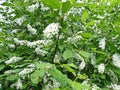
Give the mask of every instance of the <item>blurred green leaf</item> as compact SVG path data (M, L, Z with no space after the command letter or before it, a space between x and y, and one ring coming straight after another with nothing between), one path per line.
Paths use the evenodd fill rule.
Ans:
M63 58L66 60L73 57L73 52L70 50L68 49L64 51L63 54Z
M62 5L62 12L63 14L67 12L71 7L71 5L70 1L66 1L68 2L63 2Z
M60 9L60 2L57 0L41 0L43 3L51 8L56 9Z
M42 81L45 71L45 69L41 69L37 70L31 74L31 79L32 83L37 84L41 81Z

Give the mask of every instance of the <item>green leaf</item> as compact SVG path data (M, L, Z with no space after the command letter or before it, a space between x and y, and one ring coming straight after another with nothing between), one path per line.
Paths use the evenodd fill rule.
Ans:
M87 78L87 75L85 74L78 74L78 77L76 78L82 79L83 79L83 80Z
M84 33L81 33L80 35L85 38L93 38L91 37L95 36L90 33L86 33L88 32Z
M63 14L67 12L71 7L71 5L70 1L66 1L68 2L63 2L62 5L62 12Z
M66 60L73 57L73 52L70 50L68 49L64 51L63 54L63 58Z
M61 85L61 86L65 87L64 86L68 85L72 82L69 78L68 79L66 75L62 74L59 70L55 69L51 69L48 71L52 76L52 77L58 81Z
M74 3L73 2L72 7L82 7L88 5L85 3Z
M76 73L74 69L72 68L78 68L73 64L61 64L63 65L59 65L63 68L64 68L75 76L76 76Z
M60 2L57 0L41 0L43 3L51 8L56 9L60 9Z
M6 65L2 64L0 64L0 71L5 68Z
M88 28L88 26L93 26L95 23L95 21L93 20L85 24Z
M78 83L79 82L72 82L71 84L72 90L86 90L84 89L89 90L90 90L90 87L86 85Z
M9 76L8 77L7 75L6 80L13 81L18 79L17 75L11 75Z
M45 69L39 69L41 70L37 70L31 74L31 79L32 83L37 84L42 80L45 72Z
M79 51L79 54L85 58L88 58L90 55L90 53L85 51L81 51L83 50Z
M52 67L52 64L48 63L35 63L35 64L38 70L39 69L46 68L47 66Z
M81 17L82 22L84 23L88 17L89 16L88 11L84 11Z

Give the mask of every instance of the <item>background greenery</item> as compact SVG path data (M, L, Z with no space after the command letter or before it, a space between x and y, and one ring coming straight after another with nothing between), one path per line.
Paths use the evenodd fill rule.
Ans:
M115 87L117 88L120 83L120 68L115 66L112 61L112 57L114 53L120 54L120 41L119 37L120 29L120 0L90 0L84 1L68 0L64 2L59 0L8 0L1 5L4 7L0 7L0 14L3 16L0 19L0 29L1 27L0 36L0 84L1 84L0 88L3 90L13 90L20 89L27 90L25 89L34 90L120 90L120 89L114 89ZM59 23L59 30L58 35L56 35L51 38L46 38L43 32L47 26L52 23ZM33 42L39 40L44 40L47 44L43 44L37 45L42 47L42 51L43 50L49 53L44 55L40 55L35 52L36 45L35 47L31 47L28 45L26 45L26 42ZM23 59L14 63L8 64L4 63L9 59L15 56ZM98 65L102 63L105 65L105 70L102 74L98 72ZM28 30L27 24L29 24L38 31L35 35ZM105 37L105 49L102 49L99 45L99 41ZM20 70L21 71L25 69L32 70L24 75L19 75ZM21 39L22 44L15 44L15 38ZM37 4L39 5L32 10L34 11L28 9L29 6ZM19 24L16 20L23 17L23 21L19 21ZM10 45L14 45L11 49ZM120 60L120 56L118 59Z

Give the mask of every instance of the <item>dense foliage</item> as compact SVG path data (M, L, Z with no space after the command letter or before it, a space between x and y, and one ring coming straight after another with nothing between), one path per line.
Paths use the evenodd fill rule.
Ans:
M120 34L120 0L7 0L2 2L0 6L0 89L5 90L17 90L15 89L30 90L120 90Z

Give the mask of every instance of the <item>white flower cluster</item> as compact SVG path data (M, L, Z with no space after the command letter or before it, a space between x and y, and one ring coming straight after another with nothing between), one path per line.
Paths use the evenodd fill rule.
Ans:
M68 0L61 0L61 2L66 2Z
M2 28L0 28L0 32L2 32Z
M42 3L40 4L41 6L41 10L46 11L50 9L51 8L47 7Z
M111 86L112 90L120 90L120 85L115 84L111 84Z
M60 83L55 79L51 80L53 81L53 88L57 88L60 87Z
M14 57L12 57L8 60L4 62L8 65L9 64L15 63L23 59L20 57L12 56Z
M78 36L70 37L68 38L67 41L68 42L73 44L78 42L78 41L82 39L82 36L76 35Z
M34 71L34 68L25 68L17 74L20 76L24 76Z
M25 16L22 16L22 17L15 19L15 21L18 25L22 25L22 23L26 20Z
M5 74L12 74L17 72L14 70L8 70L3 73Z
M41 49L37 47L35 50L35 52L39 55L44 56L49 52L45 52L47 51Z
M41 48L47 46L47 45L52 43L52 40L39 40L31 42L26 40L20 40L17 38L15 38L13 39L15 44L20 45L25 45L29 47L30 48L34 48L38 47Z
M13 44L8 44L9 48L14 49L15 47L15 45Z
M112 55L113 64L117 67L120 68L120 55L117 53L116 53Z
M27 40L20 40L17 38L15 38L13 39L15 44L20 45L27 45Z
M23 85L22 87L22 82L19 78L18 81L10 86L11 88L16 87L17 90L20 89L18 90L22 89Z
M11 31L11 34L16 34L17 33L19 29L15 29Z
M79 66L79 70L83 70L85 67L85 61L83 59Z
M0 90L2 86L2 85L1 83L0 86Z
M35 35L37 34L37 30L35 28L31 28L33 27L29 24L27 24L28 31L32 34Z
M104 74L105 67L106 66L102 63L98 65L98 72L102 74L103 72Z
M34 71L35 65L33 64L29 64L29 65L18 73L19 76L24 76Z
M106 42L106 38L105 37L103 38L99 41L99 49L100 47L103 51L105 48Z
M41 48L42 47L43 47L49 44L50 42L51 44L51 40L36 40L38 41L28 42L27 41L27 46L31 48L35 48L36 46Z
M2 43L0 43L0 46L4 46L4 44Z
M45 37L47 38L51 38L55 35L58 35L59 29L59 24L57 23L52 23L48 25L43 32Z
M78 0L75 2L80 3L84 3L84 1L82 0Z
M27 7L26 10L30 12L34 12L37 8L38 10L39 4L40 3L35 3L37 4L32 4L32 5Z

